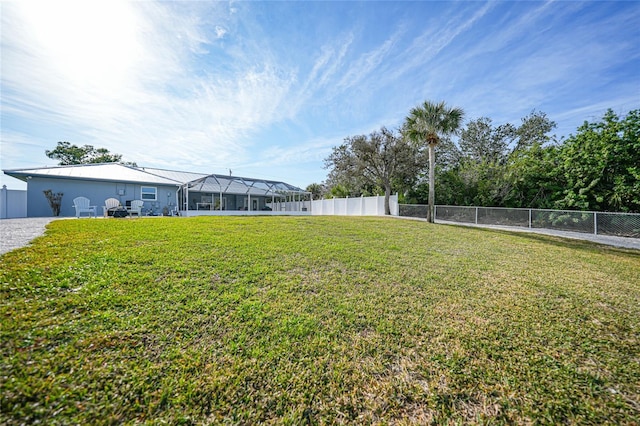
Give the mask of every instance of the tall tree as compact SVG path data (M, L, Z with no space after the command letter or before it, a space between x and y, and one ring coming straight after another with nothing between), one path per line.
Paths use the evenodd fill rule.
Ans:
M516 131L515 127L509 124L493 127L491 118L483 117L469 122L464 129L461 130L460 135L459 144L462 156L466 159L479 162L502 163L505 161L508 154L508 146L515 137Z
M418 146L427 144L429 156L429 186L427 222L434 222L435 187L435 148L442 139L456 133L460 127L464 114L463 110L459 108L449 108L444 102L436 103L426 101L421 105L416 107L411 110L405 121L405 128L407 132L407 136Z
M353 157L348 142L349 138L345 138L344 142L341 146L334 147L330 156L324 159L324 168L329 170L326 182L329 196L340 198L347 197L354 197L368 192L371 185L362 175L354 172L356 166L352 158ZM339 166L333 163L333 159L340 161Z
M556 140L555 135L548 134L556 127L556 123L548 118L544 112L534 110L527 116L521 119L522 123L516 130L517 142L514 151L525 149L537 144L543 146L550 142L554 142Z
M106 148L95 148L91 145L78 146L65 141L59 141L55 149L44 151L47 157L58 160L60 165L94 164L97 163L120 163L135 166L135 163L121 161L123 155L110 153Z
M390 215L389 199L395 182L404 182L415 177L419 167L417 150L395 132L382 127L380 131L374 132L367 136L361 135L345 138L344 143L338 147L334 147L330 156L325 159L325 166L332 169L330 174L335 182L349 182L359 178L365 183L383 188L385 196L385 214Z

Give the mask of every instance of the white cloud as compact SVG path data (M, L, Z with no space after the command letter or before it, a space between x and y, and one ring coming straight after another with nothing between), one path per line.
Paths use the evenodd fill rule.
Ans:
M143 48L137 40L134 14L124 2L115 1L108 4L101 2L66 1L56 2L20 3L15 5L19 10L19 15L26 30L8 36L20 37L23 48L34 46L29 52L39 59L39 72L57 76L63 84L72 85L84 90L91 88L100 90L103 95L124 84L130 69L135 67L143 52Z
M341 78L336 82L336 90L340 91L344 91L361 84L364 78L372 76L377 80L384 78L384 73L380 72L380 68L392 53L403 33L403 29L401 28L386 40L381 45L370 51L362 54L348 65L348 68Z
M394 63L398 65L395 69L387 78L391 80L397 80L417 69L424 70L431 65L434 58L448 46L458 37L470 29L484 16L494 7L494 3L490 2L485 4L481 9L475 10L472 16L469 18L465 12L455 15L446 22L442 24L434 20L426 24L426 30L413 40L411 44L396 57Z
M607 3L511 3L507 2L469 3L371 3L365 12L349 3L303 6L293 2L272 4L245 2L81 2L66 0L43 2L2 2L2 167L21 167L5 161L25 161L37 151L39 158L59 140L105 147L143 165L203 171L232 169L253 170L259 166L292 169L286 161L321 169L321 160L345 137L397 125L415 102L443 99L468 111L469 117L485 115L497 122L518 120L535 108L547 112L552 120L570 119L590 110L588 105L612 107L637 104L637 78L620 83L615 68L622 67L627 74L640 55L633 38L640 9L626 6L628 13L618 13ZM304 16L304 10L312 10L319 15Z
M323 161L331 151L332 147L338 145L341 141L340 137L334 138L316 138L299 144L294 146L285 146L277 145L269 147L261 152L261 164L268 165L279 165L301 163L306 163L312 161Z
M84 139L71 141L80 144L89 143L108 148L138 162L158 163L158 156L185 165L234 164L246 156L245 138L255 129L280 119L280 105L289 90L292 77L268 64L249 65L256 57L235 63L229 74L213 75L209 72L193 75L195 56L207 53L203 47L209 43L198 19L185 10L180 15L160 4L116 2L90 4L98 8L87 7L87 2L50 2L47 9L32 8L29 3L9 6L3 16L3 109L26 119L69 129ZM224 35L223 27L215 27L211 37Z
M220 26L216 26L215 29L216 38L219 39L224 38L225 34L226 36L227 31L226 29Z
M292 85L289 97L285 103L284 109L286 117L293 118L304 107L309 108L313 105L328 102L335 92L335 82L333 79L340 75L340 70L345 64L345 59L350 48L354 40L354 34L348 33L329 43L325 43L320 49L320 54L315 57L312 68L308 75L299 87L295 88Z
M326 88L334 84L332 80L343 65L345 58L354 38L353 34L348 34L344 39L332 46L327 45L323 47L324 51L320 61L317 62L311 77L315 82L316 87Z

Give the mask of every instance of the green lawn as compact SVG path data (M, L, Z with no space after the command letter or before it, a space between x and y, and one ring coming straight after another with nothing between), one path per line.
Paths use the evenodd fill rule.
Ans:
M31 246L0 257L0 424L101 424L142 423L195 424L457 424L640 424L640 252L539 235L438 225L386 218L300 217L204 217L116 220L62 220L51 223L46 234Z

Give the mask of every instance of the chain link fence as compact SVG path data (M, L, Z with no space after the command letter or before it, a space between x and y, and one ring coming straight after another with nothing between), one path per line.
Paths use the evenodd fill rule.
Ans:
M607 235L631 237L636 238L640 238L640 214L620 213L596 213L597 217L596 224L597 228L595 232L596 234Z
M449 206L435 206L435 219L445 221L476 224L551 229L565 231L636 238L640 238L640 214L632 213L589 212L577 211L529 209L486 207ZM424 205L415 205L399 204L399 216L426 218L428 206Z
M527 227L529 223L529 213L527 210L511 208L506 209L490 208L477 209L477 222L475 223L490 225L513 226Z
M399 204L399 216L406 217L422 218L426 218L428 210L428 205L412 204Z
M593 212L567 211L541 210L532 210L532 217L531 228L541 228L550 229L573 232L590 233L595 233L595 216Z

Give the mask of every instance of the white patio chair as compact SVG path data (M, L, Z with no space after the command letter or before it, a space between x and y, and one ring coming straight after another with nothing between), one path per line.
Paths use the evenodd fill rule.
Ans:
M78 197L73 200L74 203L74 207L76 211L76 217L79 218L82 213L88 213L90 217L96 217L96 206L91 206L89 198L83 197Z
M129 212L130 215L136 214L138 217L141 216L143 204L144 204L144 201L140 200L133 200L130 205Z
M103 207L103 213L104 217L108 217L110 211L114 211L115 210L120 206L120 201L117 199L113 198L109 198L105 200L105 204Z

